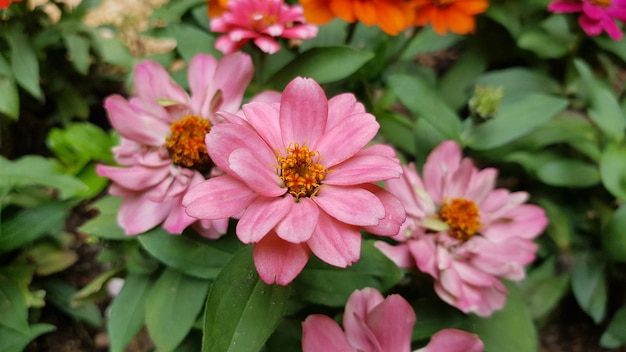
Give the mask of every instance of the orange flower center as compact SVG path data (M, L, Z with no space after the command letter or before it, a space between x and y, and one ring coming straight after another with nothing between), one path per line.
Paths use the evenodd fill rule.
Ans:
M454 237L464 242L468 240L477 232L481 225L479 210L477 206L473 201L462 198L454 198L449 201L445 200L439 211L439 217L448 224L449 228L448 232Z
M205 135L210 131L211 125L208 120L197 116L186 116L174 122L170 126L171 133L166 139L166 146L170 157L175 164L183 167L197 170L203 173L209 171L213 164L206 150Z
M257 31L261 31L270 26L274 24L278 21L278 15L271 15L263 13L253 13L250 18L252 28Z
M594 5L600 6L605 8L611 5L611 0L591 0L591 3Z
M457 0L432 0L433 4L438 7L446 7L454 3Z
M283 183L283 187L287 187L289 193L297 199L301 197L313 197L318 193L322 182L325 177L328 169L319 163L319 153L316 151L311 151L305 146L299 146L298 142L291 147L285 148L287 152L286 156L280 156L277 152L278 168L278 174Z

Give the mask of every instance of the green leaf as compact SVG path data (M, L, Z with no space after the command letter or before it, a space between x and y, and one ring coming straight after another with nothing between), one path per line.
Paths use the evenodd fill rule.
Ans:
M444 136L449 139L459 140L461 128L461 123L459 118L455 112L441 99L433 87L432 87L424 80L416 76L411 76L400 74L395 74L389 77L388 83L403 104L416 116L425 120Z
M12 161L0 157L0 188L5 187L13 187L31 185L41 185L59 189L61 199L66 199L71 197L82 191L87 191L86 186L74 177L70 175L64 174L57 170L53 159L47 159L43 157L35 155L28 155Z
M111 164L115 163L112 156L111 148L117 143L109 135L96 125L87 122L71 123L64 128L53 128L49 133L46 141L49 148L65 163L73 163L85 160L95 160Z
M180 21L181 17L188 11L194 7L203 5L207 3L206 0L181 0L164 3L164 5L154 10L150 18L151 21L155 21L161 24L161 26L174 22Z
M22 252L19 258L30 264L34 267L36 274L40 276L47 276L64 270L68 268L78 261L78 256L76 252L67 248L63 248L57 244L45 241L45 242L38 243Z
M456 109L462 108L467 102L473 92L476 79L484 70L486 66L486 61L484 55L477 51L470 51L461 57L445 74L441 79L438 86L438 90L445 101L452 107Z
M540 180L548 185L564 187L588 187L596 185L600 182L600 174L596 166L590 164L580 160L574 159L559 159L547 163L541 166L537 171L537 175Z
M191 329L198 315L202 309L209 286L209 281L197 279L170 268L166 268L157 281L146 299L146 324L150 335L158 349L162 351L173 351L184 339Z
M285 86L297 76L308 77L312 78L320 84L333 82L348 77L374 57L373 53L359 50L349 47L337 46L335 47L319 47L310 49L300 55L272 76L268 81L268 85L280 89Z
M556 256L551 256L538 267L530 271L524 281L519 284L522 296L526 304L533 319L538 320L544 317L548 314L557 306L564 295L569 292L570 275L567 273L558 274L556 271Z
M107 321L107 330L110 341L110 352L123 352L128 344L142 327L146 316L146 299L152 287L153 283L148 275L129 274L125 280L124 285L119 293L113 300L110 307L109 319Z
M23 352L29 343L40 335L56 330L55 326L48 324L37 324L30 326L29 334L23 334L17 333L13 330L0 326L0 351L7 352Z
M400 281L402 277L402 271L380 251L374 247L374 241L364 239L361 250L361 257L359 261L344 269L329 265L316 258L311 258L308 264L302 272L293 283L294 294L300 299L313 303L336 307L343 306L354 290L372 286L382 292L389 289Z
M46 301L51 303L69 316L87 323L95 327L99 327L102 326L102 317L98 308L93 302L86 303L79 306L74 306L70 304L71 298L78 292L75 288L66 282L56 277L49 277L39 283L46 292Z
M612 89L595 78L588 66L583 60L578 59L574 61L575 66L579 73L583 84L589 94L590 102L589 116L592 120L602 131L606 135L614 140L619 141L624 138L624 130L626 127L626 118Z
M429 297L421 298L412 303L417 319L412 334L412 341L427 339L440 330L447 328L459 328L466 318L466 315L454 307L444 302L439 297L433 296Z
M90 40L73 31L72 33L63 33L63 39L67 48L69 56L69 59L76 71L83 75L88 74L90 63L90 57L89 53L90 47Z
M519 95L525 95L535 93L555 93L560 92L561 88L557 82L549 78L548 75L527 68L517 67L513 67L500 70L489 71L478 78L476 84L486 86L502 87L504 90L504 100L514 98Z
M530 94L515 101L503 102L495 118L474 127L470 129L466 138L467 143L472 149L481 150L491 149L508 143L530 132L534 129L546 123L555 115L564 109L568 105L567 100L542 94Z
M610 144L604 151L600 160L600 174L603 184L607 190L617 198L622 200L626 200L626 163L623 162L626 160L626 147L613 144Z
M597 324L602 321L606 313L607 297L607 285L604 272L605 268L605 262L595 256L586 253L582 253L577 255L573 255L572 276L572 290L577 301L580 306L594 321Z
M275 329L280 321L290 292L289 287L265 284L258 276L252 257L252 246L248 246L237 253L218 276L212 286L206 302L206 311L204 319L204 329L203 352L258 352Z
M107 197L102 198L92 204L92 207L96 209L98 213L96 217L88 221L78 228L81 232L101 238L115 240L132 240L133 236L127 236L122 228L118 225L117 218L117 214L122 201L120 197L107 196Z
M402 54L401 59L404 60L414 60L416 55L423 53L429 53L441 51L451 47L461 40L462 36L451 33L444 36L442 36L429 27L422 27L419 32L411 41L408 47Z
M5 32L5 37L8 42L11 49L11 65L14 77L18 84L33 96L38 99L42 100L43 96L39 81L39 64L35 52L31 46L31 42L26 35L22 27L9 27Z
M567 251L571 244L573 236L572 231L572 222L566 212L567 207L565 207L561 204L557 204L548 198L540 198L537 203L544 209L549 220L548 226L546 232L554 242L560 250Z
M0 328L5 327L10 329L17 333L24 335L30 335L30 330L28 323L28 307L24 296L22 290L28 287L33 274L32 270L14 267L0 269Z
M67 212L66 204L58 202L50 202L38 207L23 210L14 217L3 222L0 226L0 253L11 251L39 238L52 231L64 229Z
M214 48L215 37L204 31L196 27L182 23L176 23L178 24L173 24L168 27L176 41L176 49L181 55L185 62L189 62L196 55L200 53L210 54L217 57L220 55L218 50Z
M600 339L600 346L607 348L616 348L623 345L626 345L626 305L624 305L617 310Z
M0 92L4 92L0 96L0 114L3 114L16 121L19 117L19 111L20 103L18 89L9 64L4 57L0 54Z
M494 312L490 317L481 318L475 315L470 315L465 323L461 328L476 333L484 343L486 351L527 352L538 352L538 342L537 333L531 317L526 307L520 297L518 290L514 285L508 284L509 293L503 310Z
M122 267L118 267L109 270L99 275L93 279L86 285L82 288L73 296L71 300L71 304L75 305L79 305L89 301L91 299L98 296L103 293L107 294L106 293L106 286L110 279L114 277L124 269Z
M138 236L139 241L144 248L154 257L162 262L187 274L195 277L207 279L212 279L216 277L223 267L231 258L233 254L239 246L239 242L232 236L226 236L219 240L213 241L203 241L184 236L173 235L168 233L161 228L157 228L149 232Z
M626 204L622 204L613 214L611 218L607 223L607 224L602 230L601 238L602 240L602 247L604 252L608 257L608 259L614 260L622 262L626 262Z

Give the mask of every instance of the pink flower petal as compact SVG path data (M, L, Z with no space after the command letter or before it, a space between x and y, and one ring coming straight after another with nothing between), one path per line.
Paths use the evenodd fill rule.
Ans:
M96 166L96 172L101 176L109 178L120 186L129 190L138 191L142 191L155 186L164 181L170 174L170 167L168 166L160 168L151 168L140 166L127 167L123 168L103 165L100 164Z
M333 172L329 173L324 180L324 183L336 185L350 185L374 182L393 178L397 178L402 174L402 169L397 161L383 156L355 156L333 167Z
M232 217L238 213L255 200L259 196L255 192L251 190L242 182L228 175L211 178L190 188L183 198L183 205L186 209L187 215L200 219L218 219Z
M383 351L411 352L411 338L416 319L413 309L405 299L401 296L396 294L392 294L367 313L367 324L373 332Z
M269 233L259 242L255 244L253 254L254 262L260 277L266 284L270 285L274 283L285 286L289 284L302 270L308 261L310 252L306 244L295 244L282 240L274 233Z
M189 104L189 97L185 90L173 81L168 73L158 62L150 60L146 60L135 67L134 80L135 91L140 98L149 101L156 102L163 99L171 100L179 103L185 105Z
M343 319L343 324L348 340L352 346L356 347L358 351L383 351L373 332L367 325L366 319L369 312L384 301L382 294L374 288L365 288L362 290L353 292L346 303Z
M379 198L385 209L385 216L381 219L380 219L378 224L373 226L366 226L362 228L370 233L382 236L393 236L398 234L402 225L406 219L406 214L404 208L399 200L395 196L376 185L372 184L362 186Z
M282 133L283 145L287 146L297 143L301 146L305 145L314 146L325 131L328 111L328 103L324 92L320 86L314 80L298 77L290 82L285 88L281 97L280 112L280 126Z
M104 106L108 113L109 119L113 127L122 137L148 145L153 146L159 146L164 144L166 136L170 133L170 129L169 124L143 112L135 109L122 97L118 95L113 95L105 98Z
M364 226L370 226L377 225L381 219L385 217L385 209L379 198L367 190L357 187L347 187L324 185L317 196L313 197L313 201L329 215L342 222L353 225Z
M364 106L356 100L356 97L352 94L345 93L335 96L328 100L328 119L326 129L329 130L333 128L337 123L342 123L344 118L351 115L359 113L366 113Z
M567 0L557 0L551 2L548 6L548 11L556 13L569 13L578 12L582 11L582 3L574 2Z
M243 148L233 150L228 159L231 171L238 176L246 183L248 187L263 196L270 197L276 197L286 193L286 189L280 186L281 181L277 174L275 169L272 169L272 164L264 164L262 159L258 159L256 154L253 154L250 150Z
M294 202L290 197L284 197L289 200L289 202L293 204L290 211L278 224L275 229L278 236L287 241L294 243L306 242L312 235L318 223L319 209L314 202L307 198L300 199L298 202Z
M280 133L279 118L279 110L270 104L257 102L258 103L252 102L243 106L242 109L245 116L248 121L268 145L276 148L284 146L282 140Z
M481 230L481 234L486 237L496 240L503 240L507 238L518 237L529 239L535 238L542 233L547 225L548 220L543 209L535 205L529 204L521 204L498 219L494 219L488 226Z
M433 150L428 157L423 168L423 177L425 188L429 195L437 204L441 204L444 196L443 192L447 184L448 178L456 171L459 166L462 156L460 147L453 141L445 141Z
M397 265L400 268L407 269L417 267L414 259L410 252L407 244L403 244L391 245L388 243L381 241L376 241L374 245L378 249Z
M218 63L213 56L205 54L197 54L191 60L188 69L188 80L191 93L191 98L190 105L193 111L203 117L209 118L211 112L209 108L220 86L213 79L215 75Z
M348 226L337 221L323 212L320 212L315 231L307 243L311 250L318 258L327 263L339 267L346 267L359 259L361 246L361 234L357 227Z
M308 316L302 325L302 352L357 352L355 348L350 345L344 333L336 322L327 316L318 314Z
M126 196L123 200L118 211L117 218L119 224L125 231L126 235L135 235L143 233L153 228L162 222L170 212L171 206L171 202L162 203L158 202L154 202L140 195L136 197Z
M182 200L182 196L180 196L172 200L172 204L171 209L162 225L164 229L173 234L180 234L188 226L198 220L191 217L186 214L185 209L181 204Z
M283 219L291 211L293 203L292 197L274 198L259 197L248 206L239 220L236 230L237 236L243 243L255 243L259 241Z
M233 54L224 56L219 62L212 82L215 88L220 90L223 98L223 103L219 106L219 110L223 110L234 113L239 109L245 92L254 75L254 67L250 56L242 52L237 52Z
M477 335L457 329L443 329L434 334L427 346L415 352L482 352L484 349L484 345Z
M281 47L279 43L271 36L262 35L264 36L259 36L257 37L253 40L255 45L262 51L270 55L275 53L279 51Z
M369 114L356 114L344 117L343 122L326 132L317 142L312 149L319 152L323 162L327 167L331 167L340 163L351 157L364 148L366 144L370 142L379 129L379 125L376 121L374 116Z

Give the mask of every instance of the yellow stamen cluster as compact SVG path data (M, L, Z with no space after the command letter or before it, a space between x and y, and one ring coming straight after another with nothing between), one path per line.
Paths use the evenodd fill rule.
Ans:
M448 224L449 228L448 231L450 235L464 242L470 239L478 230L481 226L480 219L480 215L478 207L473 201L462 198L453 198L453 199L444 201L444 202L439 211L439 217Z
M300 146L297 142L292 146L286 148L287 153L284 157L277 153L278 167L278 174L283 183L283 187L287 187L289 193L297 199L301 197L312 197L316 195L327 172L327 168L319 163L319 153L315 151L311 151L305 146Z
M171 159L175 164L183 167L197 170L204 173L209 171L212 166L212 162L206 150L205 135L210 131L211 125L208 120L197 116L186 116L174 122L170 126L171 133L166 139L166 146Z
M591 0L591 3L595 5L600 6L604 8L609 7L611 3L611 0Z

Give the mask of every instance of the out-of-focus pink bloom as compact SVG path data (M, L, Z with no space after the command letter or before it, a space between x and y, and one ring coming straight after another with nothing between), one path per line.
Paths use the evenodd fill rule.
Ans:
M280 0L230 0L227 4L227 10L219 17L212 19L210 23L211 32L226 33L218 38L215 43L215 47L225 54L232 53L240 49L248 42L252 40L256 46L266 53L272 54L280 50L280 45L275 38L282 38L300 40L313 39L317 34L318 29L315 25L305 24L302 7L298 5L289 5Z
M524 266L534 261L537 245L531 241L542 232L548 223L543 208L525 203L529 195L525 192L510 192L504 189L494 189L497 173L493 168L478 170L470 159L462 158L461 148L453 140L441 143L429 156L423 168L423 179L418 175L413 165L405 166L402 179L386 181L387 190L398 197L406 209L407 219L395 239L401 243L395 246L379 241L376 246L401 267L407 268L416 267L435 278L435 290L443 300L465 312L473 312L482 316L488 316L494 311L503 307L508 291L499 279L522 280L525 276Z
M261 279L267 283L288 284L298 275L307 262L311 251L322 260L334 266L346 267L360 258L361 237L360 228L378 235L395 235L405 218L404 210L397 199L374 183L378 181L400 177L401 168L392 148L381 145L366 146L377 133L379 126L374 116L368 113L352 94L341 94L328 100L322 88L312 79L296 78L286 86L279 103L250 102L242 107L244 118L225 113L220 114L231 122L214 126L206 138L209 156L225 174L205 181L190 189L183 199L188 215L202 219L217 219L241 214L236 231L238 238L245 243L254 243L254 262Z
M12 2L20 2L23 0L0 0L0 9L8 9Z
M623 37L623 33L615 20L626 22L626 0L554 0L548 6L548 10L555 13L573 13L582 12L578 19L580 25L585 32L590 36L595 36L600 35L605 30L613 40L619 40Z
M209 238L216 238L225 233L228 225L227 217L200 222L186 214L181 202L188 188L203 181L209 175L216 172L206 150L204 138L211 128L222 121L215 113L218 109L235 112L240 108L244 93L253 75L253 67L250 57L241 53L223 57L220 61L208 55L197 55L191 60L188 70L188 76L191 95L173 81L166 70L155 61L145 61L137 66L134 77L136 95L127 100L119 95L109 96L104 103L112 125L122 138L120 145L113 149L116 162L122 167L98 165L96 169L99 175L110 178L113 182L109 190L111 195L124 197L118 213L118 222L128 235L140 234L162 223L164 229L173 234L179 234L191 223L197 231Z
M393 294L384 299L380 292L372 288L365 288L361 290L356 290L348 299L343 317L344 332L336 321L325 315L316 314L308 316L303 324L302 351L307 352L411 352L411 337L416 318L415 314L411 306L401 295ZM453 329L444 329L434 334L429 345L415 352L482 352L483 344L476 335L464 331Z

